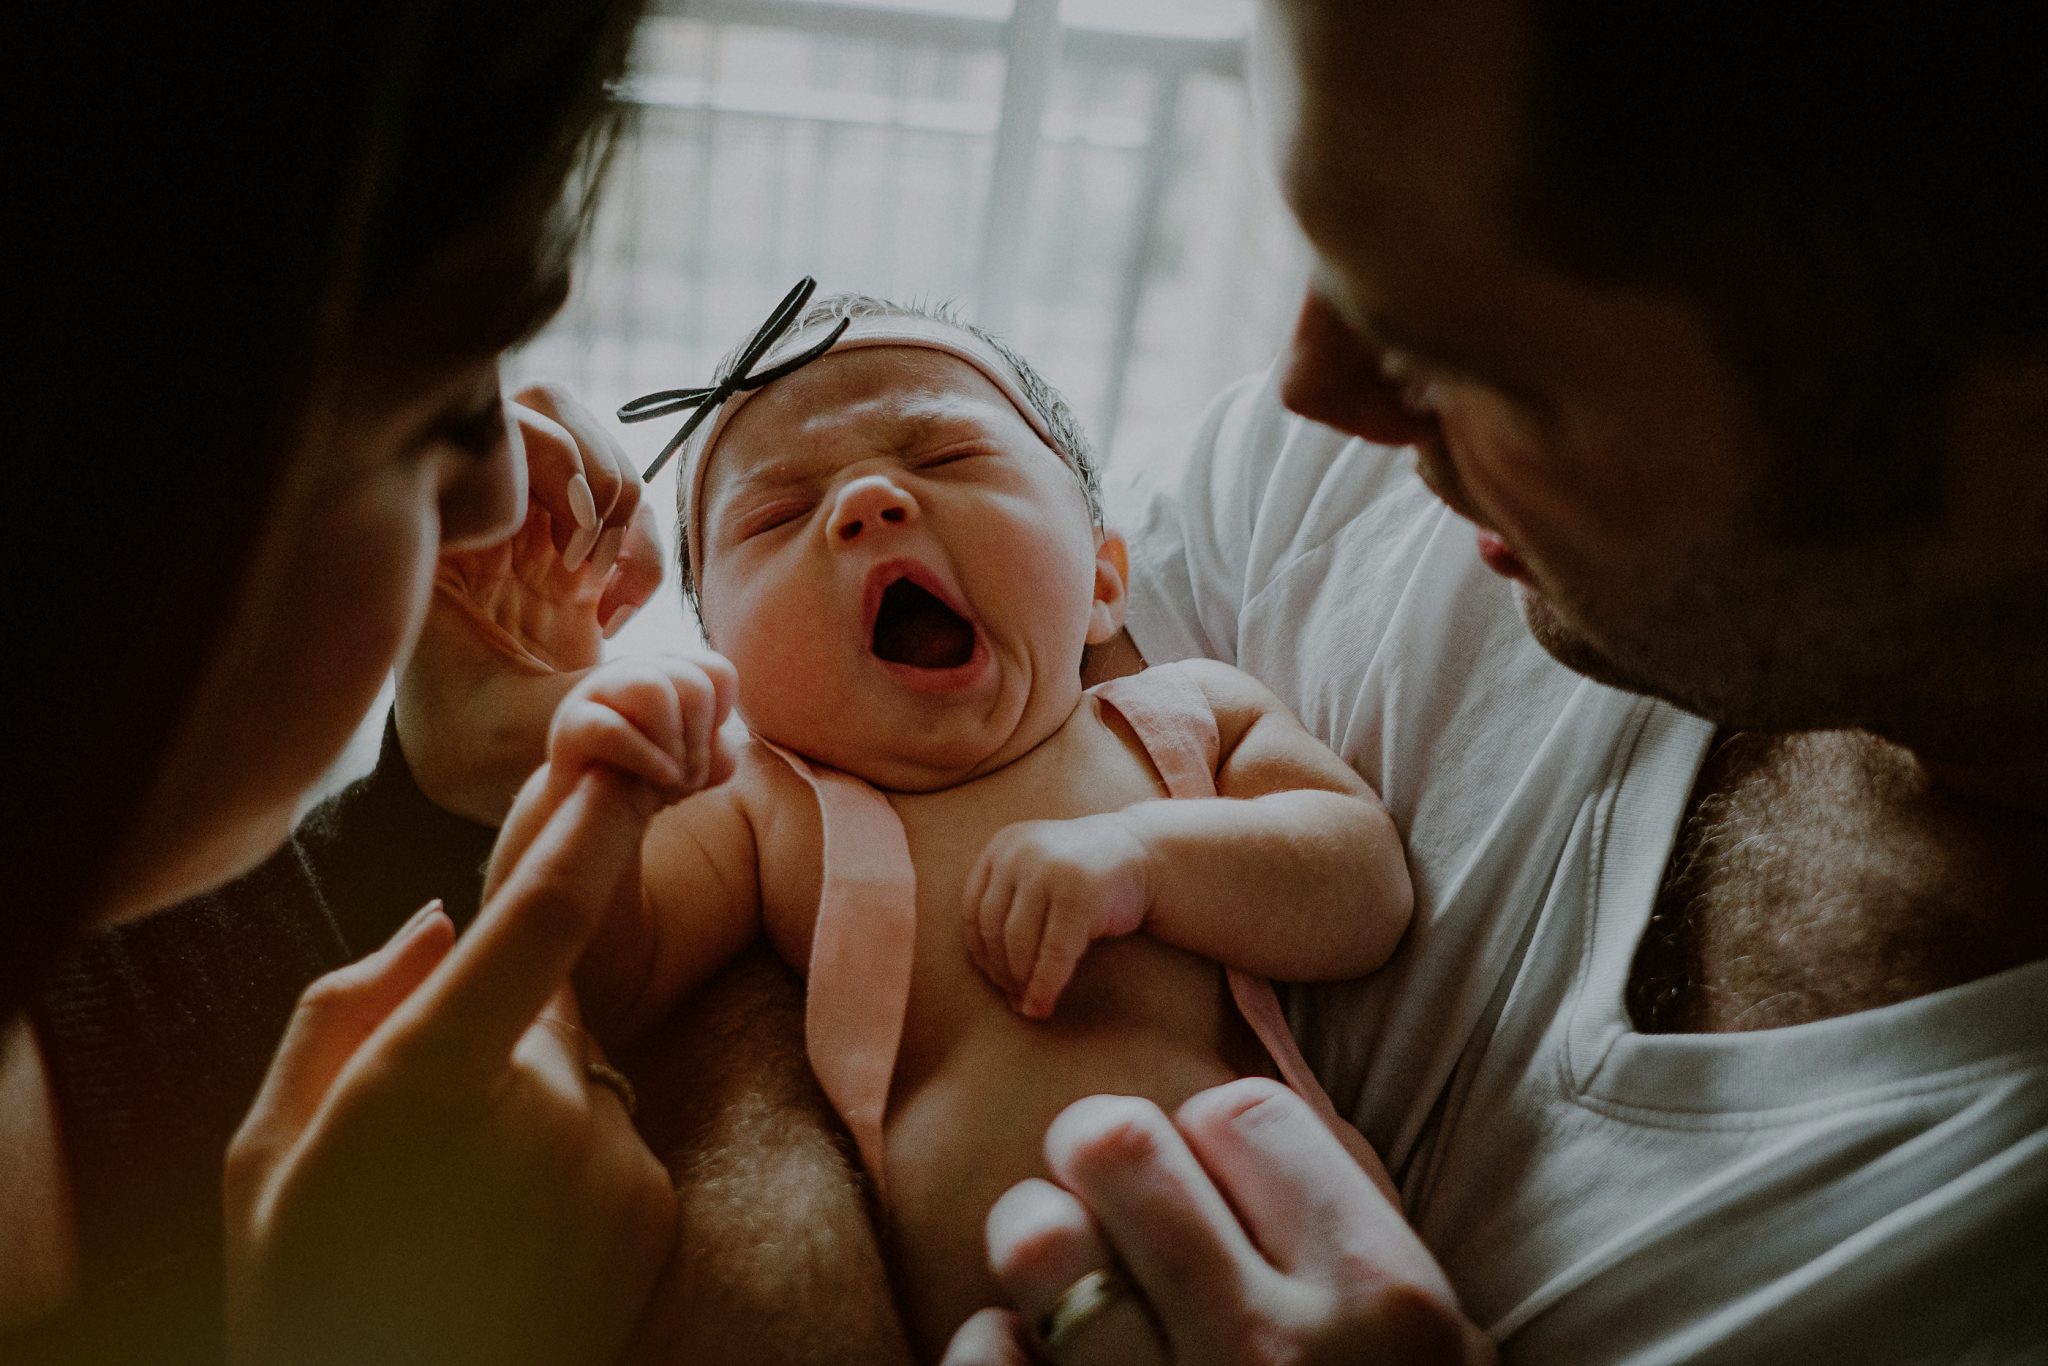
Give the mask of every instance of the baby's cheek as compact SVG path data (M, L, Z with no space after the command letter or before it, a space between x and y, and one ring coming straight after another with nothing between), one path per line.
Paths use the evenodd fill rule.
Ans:
M738 709L756 731L777 742L799 746L821 726L829 727L834 716L843 716L850 700L846 695L844 663L827 646L835 638L814 624L808 626L758 627L717 637L717 646L733 663L739 679Z

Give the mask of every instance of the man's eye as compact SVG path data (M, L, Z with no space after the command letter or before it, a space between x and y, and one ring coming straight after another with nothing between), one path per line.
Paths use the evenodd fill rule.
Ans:
M932 457L921 461L918 467L925 470L956 464L963 461L987 454L986 450L976 447L965 448L943 451Z

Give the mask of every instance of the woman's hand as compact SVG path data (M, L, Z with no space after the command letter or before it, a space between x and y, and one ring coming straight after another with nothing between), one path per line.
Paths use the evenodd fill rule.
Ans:
M530 476L527 518L512 538L491 547L444 552L437 569L435 590L420 640L400 671L396 712L400 741L418 784L438 805L489 825L501 822L519 786L543 759L543 744L556 704L600 658L602 643L654 595L664 574L652 509L642 499L638 475L600 421L558 387L538 385L520 391L511 410Z
M1060 1366L1137 1360L1159 1350L1174 1363L1440 1363L1470 1366L1495 1359L1490 1342L1460 1315L1444 1275L1393 1206L1303 1101L1271 1080L1245 1079L1194 1096L1171 1119L1147 1102L1126 1097L1091 1096L1067 1108L1048 1130L1045 1153L1058 1184L1031 1180L1009 1191L990 1213L990 1265L1019 1311L987 1310L962 1325L944 1366L1012 1366L1050 1357L1032 1329L1070 1286L1094 1270L1118 1266L1144 1305L1119 1292L1096 1314L1073 1324L1058 1346Z
M687 718L721 711L718 687L699 669L657 706L637 679L625 708L566 707L558 750L577 770L538 776L512 816L481 917L458 944L446 916L427 910L372 956L315 982L302 1001L256 1103L229 1151L226 1186L230 1343L235 1360L266 1363L546 1363L610 1361L629 1335L670 1252L676 1199L662 1167L635 1132L620 1093L587 1065L600 1062L564 983L621 887L637 875L639 845L650 817L696 775L708 780L727 763ZM639 721L649 710L677 726Z

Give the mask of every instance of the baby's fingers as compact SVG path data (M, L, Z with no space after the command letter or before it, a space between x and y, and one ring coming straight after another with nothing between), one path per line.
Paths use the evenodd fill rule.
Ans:
M989 972L985 922L987 914L986 900L991 873L989 861L984 854L970 870L963 883L960 901L962 941L970 959L986 976Z
M1056 906L1046 918L1036 958L1021 996L1020 1012L1032 1019L1049 1018L1090 941L1081 918L1072 906Z
M564 776L604 764L649 784L673 800L684 793L685 775L683 767L668 751L619 711L591 697L570 697L557 711L554 737L550 745L550 763Z
M971 903L969 941L970 953L985 976L1007 998L1013 998L1018 982L1011 975L1004 938L1016 892L1014 880L1000 862L985 853L970 879L971 884L978 879L979 889Z
M1009 908L1003 938L1008 977L1007 990L1013 1002L1021 1006L1022 994L1031 978L1038 958L1050 911L1049 889L1035 881L1019 889Z

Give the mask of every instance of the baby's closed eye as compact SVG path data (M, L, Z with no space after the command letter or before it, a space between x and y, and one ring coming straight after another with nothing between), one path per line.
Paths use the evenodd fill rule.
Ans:
M995 452L987 447L978 445L959 447L949 447L919 458L914 464L921 471L954 465L979 457L993 456Z
M739 540L748 540L791 523L808 513L815 504L807 500L779 500L743 515L739 522L738 536Z

